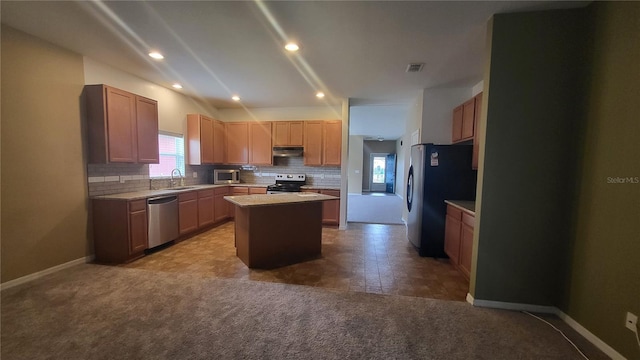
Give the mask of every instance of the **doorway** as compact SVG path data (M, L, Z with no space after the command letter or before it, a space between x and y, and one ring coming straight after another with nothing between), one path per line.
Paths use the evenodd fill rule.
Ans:
M370 172L369 176L370 182L369 187L369 191L373 193L385 193L394 194L395 192L396 154L384 153L370 153L369 166Z

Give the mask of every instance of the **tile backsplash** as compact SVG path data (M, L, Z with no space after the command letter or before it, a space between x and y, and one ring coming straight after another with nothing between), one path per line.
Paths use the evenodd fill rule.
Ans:
M88 176L88 186L89 196L95 196L138 191L144 190L168 188L170 179L149 179L149 166L145 164L88 164L87 172ZM256 166L256 170L241 170L240 177L242 183L267 185L275 182L275 173L301 173L307 176L306 185L335 187L339 187L341 182L341 170L339 166L327 167L319 167L305 166L302 157L294 157L290 158L274 158L274 166ZM186 165L185 185L207 184L211 182L211 171L215 167L211 165L204 165L200 166ZM239 168L239 166L223 165L215 168ZM197 173L197 177L193 177L193 172Z

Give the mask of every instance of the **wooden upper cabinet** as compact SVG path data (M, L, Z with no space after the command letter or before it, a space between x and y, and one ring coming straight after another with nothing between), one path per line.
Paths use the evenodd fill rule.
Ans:
M453 115L452 138L453 143L460 141L462 138L463 115L463 106L461 105L453 109Z
M322 165L322 147L323 141L322 137L323 131L323 121L305 121L304 126L304 164L306 165L317 166Z
M342 128L342 122L338 120L334 121L325 121L323 125L323 165L334 165L339 166L341 162Z
M104 85L85 85L85 94L89 139L89 163L157 163L159 159L158 146L158 115L157 102L119 89Z
M273 122L274 139L273 146L303 146L304 123L301 121L290 122L288 121Z
M473 138L474 134L474 130L475 98L472 98L463 104L463 111L462 132L462 136L461 140L463 141L468 140Z
M472 165L472 169L478 169L480 140L479 136L480 120L482 107L483 93L481 92L475 96L474 124L474 135L473 146Z
M225 126L223 122L214 119L213 124L213 164L221 164L225 163L226 159L226 135Z
M158 106L157 101L139 96L136 96L136 111L138 163L151 163L155 164L159 163L158 130Z
M187 137L186 142L188 158L188 164L193 165L211 164L214 163L214 124L215 120L199 114L187 114Z
M247 164L249 159L248 152L248 125L245 121L240 123L225 123L225 128L227 136L227 163L232 164Z
M249 122L249 163L253 165L271 165L273 161L272 152L272 122Z

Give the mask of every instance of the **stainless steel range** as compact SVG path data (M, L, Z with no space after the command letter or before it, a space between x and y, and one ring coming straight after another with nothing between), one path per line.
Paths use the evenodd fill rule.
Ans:
M268 186L267 189L267 194L281 194L295 192L301 192L301 187L306 184L306 174L276 174L275 179L276 183Z

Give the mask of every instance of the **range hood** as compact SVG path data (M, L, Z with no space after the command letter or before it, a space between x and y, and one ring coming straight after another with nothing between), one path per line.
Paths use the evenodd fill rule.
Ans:
M303 156L303 147L299 146L293 146L283 147L277 146L279 147L273 147L273 157L299 157Z

